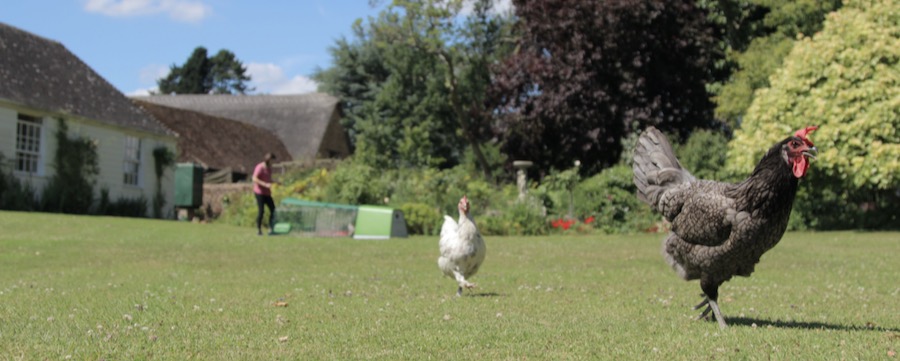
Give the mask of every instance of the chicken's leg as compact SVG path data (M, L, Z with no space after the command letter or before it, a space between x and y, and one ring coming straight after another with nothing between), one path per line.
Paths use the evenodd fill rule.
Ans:
M459 285L457 296L461 296L464 287L470 289L475 287L476 285L467 281L463 275L458 271L454 270L453 273Z
M716 300L710 298L709 303L709 307L711 307L716 319L717 319L720 328L723 329L727 328L727 325L722 315Z
M704 310L697 318L697 320L703 319L707 317L711 310L715 318L719 324L720 328L725 329L727 325L723 317L716 301L704 295L704 300L699 304L692 309L697 310L705 306L707 307Z
M714 282L704 275L701 279L701 287L705 295L704 300L694 308L696 310L706 305L706 308L697 319L703 319L712 311L721 329L727 328L727 324L724 319L717 303L718 288L721 282Z

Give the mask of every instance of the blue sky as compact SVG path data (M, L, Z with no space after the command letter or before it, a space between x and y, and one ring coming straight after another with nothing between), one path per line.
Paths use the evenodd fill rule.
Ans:
M380 9L370 7L368 0L276 0L262 1L240 0L24 0L20 1L5 1L0 12L0 21L38 35L60 42L119 90L128 95L143 94L156 87L156 79L166 75L171 64L182 65L197 45L206 47L211 55L223 48L230 50L247 66L257 93L288 94L315 91L315 84L308 78L316 67L328 68L332 61L327 49L341 36L352 37L351 26L356 19L376 16Z

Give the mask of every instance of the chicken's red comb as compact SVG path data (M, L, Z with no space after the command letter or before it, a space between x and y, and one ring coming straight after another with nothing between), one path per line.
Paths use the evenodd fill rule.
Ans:
M808 146L814 146L812 142L807 138L808 134L818 129L818 126L808 126L808 127L798 130L795 132L794 136L801 138Z

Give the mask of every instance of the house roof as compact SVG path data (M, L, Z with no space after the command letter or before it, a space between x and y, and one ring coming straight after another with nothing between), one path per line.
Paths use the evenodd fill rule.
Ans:
M338 98L323 93L310 93L295 95L160 95L135 97L135 99L178 108L187 109L246 122L272 131L279 137L295 159L314 159L319 150L329 123L338 108Z
M119 91L59 42L47 39L0 22L0 100L6 100L33 108L77 116L108 124L160 134L169 134L164 127L151 117L138 109Z
M281 141L270 131L246 123L189 110L169 107L134 99L135 104L149 113L171 130L178 134L179 162L192 162L201 164L208 168L219 169L230 168L235 171L247 174L252 173L255 165L262 161L266 152L275 153L277 162L291 161L292 157Z

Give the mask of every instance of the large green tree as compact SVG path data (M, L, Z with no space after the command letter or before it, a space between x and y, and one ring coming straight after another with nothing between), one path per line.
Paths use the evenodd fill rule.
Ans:
M331 50L335 66L316 72L313 77L321 84L320 89L342 98L346 125L350 128L356 149L357 158L368 164L385 167L427 166L446 167L460 163L467 148L472 150L482 171L489 175L491 168L481 148L489 136L490 112L484 105L485 90L490 82L489 65L503 54L503 33L508 30L507 19L491 14L489 0L476 0L473 12L468 15L462 14L462 0L445 1L427 0L413 1L397 0L365 25L360 21L354 25L355 41L339 40Z
M812 166L809 187L803 187L813 194L804 204L819 208L808 208L805 220L812 226L855 226L867 226L866 220L885 220L881 216L894 214L888 221L897 224L897 193L900 188L900 13L894 0L848 0L842 9L829 15L822 30L816 35L799 40L785 59L783 67L773 76L769 88L759 89L741 127L730 144L728 170L746 175L766 150L759 144L773 144L800 128L810 125L821 126L811 137L820 150L818 161ZM853 211L862 212L874 209L880 211L863 217ZM849 213L835 214L836 209ZM824 215L832 215L833 219L826 219Z
M569 168L574 160L581 160L583 174L592 174L618 161L622 149L621 140L631 132L650 124L686 136L692 128L710 126L713 122L711 101L705 85L712 80L711 68L716 57L711 51L716 48L714 34L706 19L706 13L688 0L666 1L619 0L613 1L546 0L514 0L515 11L519 20L517 51L498 67L492 94L499 100L496 110L501 116L498 135L504 142L505 151L515 158L535 161L538 171Z
M383 60L385 51L377 46L361 19L354 23L352 29L355 39L351 41L344 37L337 39L335 44L328 49L332 59L333 65L326 69L317 69L311 77L319 84L319 90L340 97L343 116L340 120L347 131L352 145L357 145L358 123L365 122L366 113L369 109L381 90L381 85L387 82L391 75L391 70Z
M710 86L716 93L716 117L724 121L732 128L738 128L742 118L753 100L754 92L769 85L769 78L782 64L783 59L791 49L798 36L814 34L820 30L826 14L841 7L842 0L705 0L700 2L710 13L710 20L719 28L720 40L720 49L726 53L726 58L717 65L717 77L719 82Z
M207 49L203 47L197 47L183 65L179 66L172 64L170 68L170 72L167 76L157 80L158 87L161 94L244 94L249 91L253 91L253 88L248 88L247 84L252 78L246 73L247 69L239 59L230 51L223 49L211 57L207 57Z

